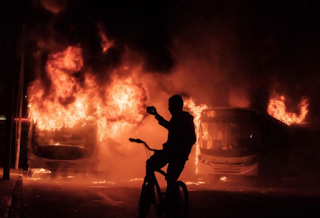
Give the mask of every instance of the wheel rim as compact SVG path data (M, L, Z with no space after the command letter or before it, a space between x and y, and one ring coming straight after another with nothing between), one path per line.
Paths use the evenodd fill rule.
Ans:
M159 198L161 198L161 194L160 189L158 183L154 183L152 187L148 187L147 183L145 183L142 188L142 189L139 202L139 217L142 218L151 217L154 215L160 215L162 211L161 209L161 205L160 204L162 200Z
M188 213L188 210L189 198L187 189L184 183L180 181L178 181L177 184L177 189L173 195L174 196L167 196L166 203L166 211L167 217L174 218L186 218Z

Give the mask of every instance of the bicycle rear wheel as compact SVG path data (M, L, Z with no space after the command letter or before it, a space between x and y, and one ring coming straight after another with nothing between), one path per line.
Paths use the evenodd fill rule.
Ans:
M187 188L185 184L181 181L177 181L176 185L175 190L169 190L170 193L167 193L166 204L166 217L169 218L187 218L188 214L189 206L189 196Z
M153 182L153 184L149 183L145 181L142 187L142 188L139 201L139 218L145 218L154 216L154 214L159 215L160 215L161 211L161 207L160 203L162 202L162 198L160 188L157 181ZM152 211L150 211L151 207L152 206L153 206ZM152 212L154 213L149 213Z
M179 210L179 214L181 218L187 218L189 207L189 194L186 185L181 181L177 181L177 183L179 190L178 198L179 206L178 204Z

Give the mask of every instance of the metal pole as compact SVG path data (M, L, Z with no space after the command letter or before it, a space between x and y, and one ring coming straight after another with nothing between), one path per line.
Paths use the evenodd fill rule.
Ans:
M12 138L13 117L13 106L14 100L13 102L14 91L13 76L11 75L12 76L8 76L9 83L7 84L8 88L7 89L7 93L11 93L8 96L7 100L8 104L7 111L6 126L5 153L5 158L3 172L3 179L5 180L9 180L10 178L10 172L11 158ZM11 86L11 91L10 88L10 84Z
M25 25L23 25L22 28L22 50L21 57L20 70L19 89L18 99L19 113L18 127L17 131L16 148L16 154L15 165L15 169L18 169L19 167L20 152L21 138L21 133L22 115L23 100L24 74L24 37Z
M8 181L10 178L11 157L13 137L13 123L14 121L13 116L14 112L15 92L15 76L16 70L15 66L16 60L16 48L18 29L20 21L18 19L20 15L18 10L22 9L22 1L14 0L10 1L3 1L0 10L0 20L6 19L12 21L9 23L0 22L1 30L2 28L0 44L1 42L1 55L4 54L6 58L1 59L1 69L4 73L6 75L2 78L6 80L5 89L5 98L4 102L6 105L6 134L4 142L5 146L4 156L3 179ZM10 12L8 13L2 13L4 12Z

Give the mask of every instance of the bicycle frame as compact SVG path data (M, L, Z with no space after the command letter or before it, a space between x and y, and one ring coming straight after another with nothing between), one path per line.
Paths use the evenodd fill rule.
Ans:
M169 190L173 187L167 187L166 192L161 192L158 182L156 178L155 174L153 174L154 178L150 180L146 175L142 186L140 198L139 203L139 218L146 218L148 214L151 204L154 204L156 209L157 215L159 215L164 212L165 212L167 218L183 218L187 217L189 197L187 188L185 184L181 181L177 181L176 184L177 191ZM129 138L129 141L143 144L149 150L155 152L159 150L150 148L147 143L139 139ZM166 178L167 177L167 173L160 169L154 171L158 172ZM157 202L156 198L158 195L159 202ZM162 196L165 195L165 197Z

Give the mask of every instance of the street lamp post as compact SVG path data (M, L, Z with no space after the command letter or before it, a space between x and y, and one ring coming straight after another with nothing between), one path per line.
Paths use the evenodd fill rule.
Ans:
M24 93L23 95L24 85L24 55L25 31L25 25L23 25L22 28L22 41L21 58L20 67L19 84L18 103L18 123L16 135L16 152L15 165L15 169L18 169L19 167L20 152L21 142L21 135L22 115L23 99Z
M11 155L12 144L13 138L13 116L15 96L14 94L15 88L14 77L16 70L15 66L16 62L16 45L17 35L19 30L18 19L18 8L20 8L17 0L13 0L11 1L4 1L0 8L0 20L4 21L0 23L1 30L2 30L0 39L1 47L1 73L5 82L5 87L3 103L6 105L6 131L4 143L5 145L4 155L3 174L3 180L10 180Z

